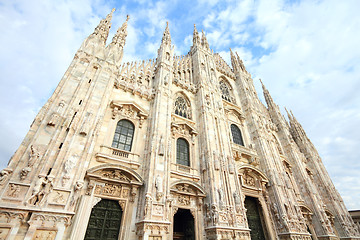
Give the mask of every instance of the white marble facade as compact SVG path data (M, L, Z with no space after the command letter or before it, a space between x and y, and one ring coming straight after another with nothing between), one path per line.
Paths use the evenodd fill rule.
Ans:
M37 115L27 135L5 169L0 172L0 239L85 239L90 239L88 231L89 219L97 215L95 210L106 204L115 204L111 213L113 223L98 232L94 231L94 236L103 236L101 231L113 231L113 239L156 240L185 239L268 239L360 239L359 234L339 194L332 183L317 151L292 113L285 119L263 84L263 90L267 106L260 102L251 77L237 53L231 52L231 67L217 54L211 50L204 33L200 36L195 26L192 46L186 56L175 56L168 25L165 29L156 59L127 63L122 62L123 49L125 45L128 17L107 47L106 42L111 24L112 11L84 41L53 94ZM257 238L248 216L252 210L245 204L249 198L258 209L263 237ZM177 230L177 224L190 226L192 237L181 236L185 230ZM176 219L185 219L179 224Z

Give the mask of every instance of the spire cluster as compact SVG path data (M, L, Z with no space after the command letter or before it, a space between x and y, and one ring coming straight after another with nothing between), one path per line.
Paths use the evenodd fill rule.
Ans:
M232 66L234 70L239 72L240 71L246 73L248 73L242 60L239 56L237 52L233 53L231 49L230 48L231 62Z

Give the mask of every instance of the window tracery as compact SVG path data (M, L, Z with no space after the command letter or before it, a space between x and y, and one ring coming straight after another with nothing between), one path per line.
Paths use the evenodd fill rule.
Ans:
M223 99L229 102L233 102L231 100L230 91L228 86L223 79L222 81L221 79L220 83L219 83L222 96Z
M191 112L190 105L182 96L178 96L175 101L175 114L186 118L191 119Z

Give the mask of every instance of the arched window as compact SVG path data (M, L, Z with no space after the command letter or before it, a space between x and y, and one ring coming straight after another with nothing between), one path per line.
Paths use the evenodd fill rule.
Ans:
M234 124L231 124L231 131L233 139L233 141L234 143L239 145L244 146L244 145L241 132L239 128Z
M230 91L228 86L225 82L224 80L221 80L219 84L220 84L220 88L222 96L223 99L229 102L231 102L231 100Z
M177 145L176 143L177 148L176 157L176 163L179 164L187 166L190 166L189 151L189 146L188 142L184 139L182 138L178 138L177 141Z
M127 151L131 151L132 143L134 132L134 126L130 121L126 120L120 120L117 124L112 144L112 147Z
M186 118L191 119L191 115L190 104L181 96L180 96L176 98L175 103L175 114Z

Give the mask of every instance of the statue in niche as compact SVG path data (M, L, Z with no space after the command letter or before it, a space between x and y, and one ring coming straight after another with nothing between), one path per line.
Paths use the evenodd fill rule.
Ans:
M22 169L20 173L20 179L21 181L25 180L29 173L30 171L31 173L31 169L30 167L26 167Z
M80 129L80 134L85 135L87 135L89 131L90 125L91 124L89 124L92 113L91 112L87 112L85 116L81 126Z
M31 168L34 164L40 157L40 153L39 152L34 146L35 145L31 145L30 150L29 158L28 163L28 167L30 167Z
M8 169L3 169L5 170L0 171L0 185L3 185L7 180L9 176L9 175L12 171Z
M219 203L220 209L222 209L224 204L224 194L222 189L220 187L218 190L219 199Z
M164 156L164 141L162 136L160 136L159 147L159 153L157 153L161 156Z
M162 182L163 180L161 176L159 175L158 174L155 180L156 196L156 200L159 201L163 195L163 191Z
M80 195L81 190L83 187L84 183L81 181L77 181L74 187L74 193L70 202L70 206L74 206Z

